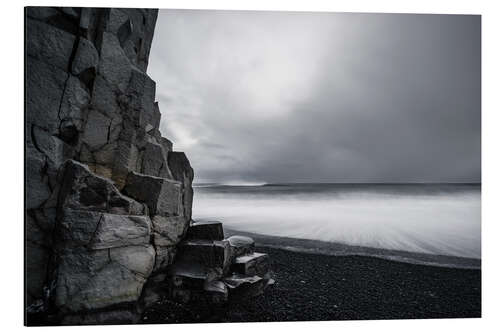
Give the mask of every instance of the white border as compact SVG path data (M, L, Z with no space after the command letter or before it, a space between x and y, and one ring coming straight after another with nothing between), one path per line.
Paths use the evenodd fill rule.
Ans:
M498 305L500 277L498 265L500 253L500 229L497 208L500 196L500 165L498 155L500 143L499 132L499 102L500 20L498 1L423 0L413 1L365 0L338 1L328 0L295 0L195 1L185 0L173 1L143 0L117 1L103 0L69 1L21 1L16 4L4 3L1 11L2 37L2 76L0 80L2 96L0 138L2 157L1 225L2 231L0 268L2 272L0 312L2 326L10 331L28 329L32 331L45 330L84 331L91 330L116 332L141 330L194 332L202 330L206 332L234 331L243 332L263 332L267 330L281 330L289 332L301 332L305 330L326 331L337 330L343 332L379 332L393 331L418 332L429 331L458 332L491 331L500 326ZM483 211L483 319L435 320L414 320L327 322L266 323L242 324L116 326L42 328L23 328L23 321L23 177L23 62L23 9L24 5L38 5L174 8L278 10L311 11L360 12L482 14L483 46L483 101L482 105L483 125L483 195L482 199Z

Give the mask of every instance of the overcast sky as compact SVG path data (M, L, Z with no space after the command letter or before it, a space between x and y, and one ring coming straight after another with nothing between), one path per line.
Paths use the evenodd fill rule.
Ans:
M161 129L163 134L173 141L175 150L185 151L195 171L196 182L423 182L475 182L481 179L480 150L481 92L480 16L310 13L160 10L147 73L156 81L156 93L162 115Z

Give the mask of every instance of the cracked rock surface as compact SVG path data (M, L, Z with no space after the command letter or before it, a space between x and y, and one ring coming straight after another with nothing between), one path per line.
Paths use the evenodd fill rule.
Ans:
M155 283L162 281L157 276L173 262L176 246L181 240L191 220L193 170L184 154L169 158L174 153L171 141L162 137L159 128L161 113L155 99L155 83L146 73L158 10L135 9L28 7L26 11L26 247L26 302L29 325L30 314L44 314L49 322L66 324L105 323L131 323L137 320L145 294L151 294ZM173 161L176 178L172 175L168 160Z
M26 177L25 219L26 297L27 324L120 324L137 322L145 308L166 297L183 301L208 300L213 303L225 302L231 294L259 294L271 279L267 267L267 255L253 254L253 240L224 239L221 223L198 225L192 222L193 184L194 172L185 153L174 151L172 142L162 136L159 129L161 114L155 98L156 84L147 74L148 59L158 12L154 9L42 7L27 7L25 11L26 31L26 114L25 123Z

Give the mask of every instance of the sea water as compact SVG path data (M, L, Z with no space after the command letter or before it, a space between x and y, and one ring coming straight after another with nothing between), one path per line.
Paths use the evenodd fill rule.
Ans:
M194 220L221 220L228 229L257 234L307 240L324 244L326 243L436 255L481 259L481 233L480 184L268 184L252 186L209 184L195 186L193 213Z

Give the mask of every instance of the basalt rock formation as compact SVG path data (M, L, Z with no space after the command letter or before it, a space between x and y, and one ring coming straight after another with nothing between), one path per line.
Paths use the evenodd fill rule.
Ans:
M193 171L185 154L173 151L172 142L162 136L159 129L161 115L155 97L155 83L146 73L158 10L144 9L67 8L30 7L26 9L26 74L25 139L26 147L25 250L27 324L40 321L55 324L122 323L137 323L144 308L166 296L183 303L203 299L216 303L223 302L229 297L258 294L272 281L268 273L267 255L253 252L253 240L242 237L224 238L221 223L195 223L191 220Z

